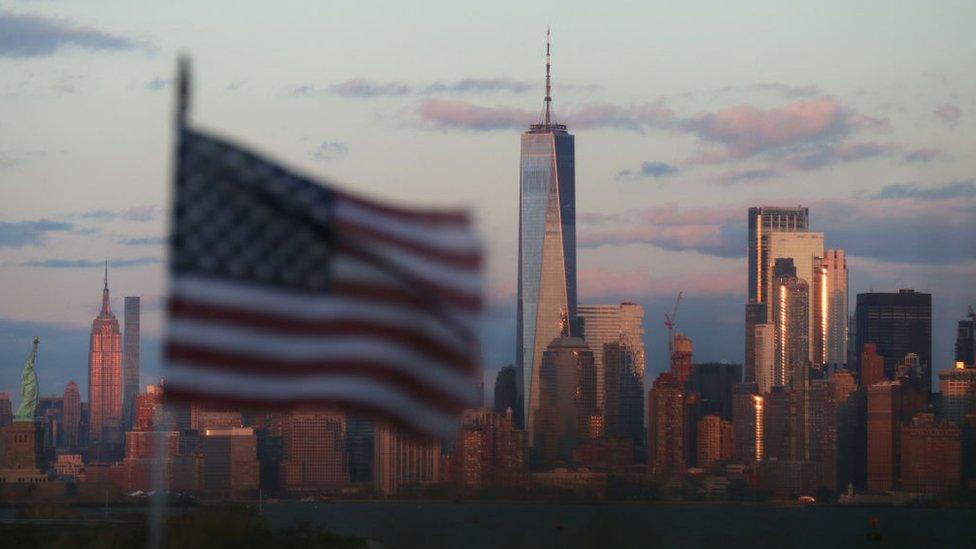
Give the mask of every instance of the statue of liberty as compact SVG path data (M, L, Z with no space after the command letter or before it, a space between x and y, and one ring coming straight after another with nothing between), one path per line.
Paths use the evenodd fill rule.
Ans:
M34 369L37 351L39 343L39 338L35 337L33 341L33 348L26 360L22 377L21 398L20 404L14 419L16 421L33 421L38 402L38 385L36 373Z

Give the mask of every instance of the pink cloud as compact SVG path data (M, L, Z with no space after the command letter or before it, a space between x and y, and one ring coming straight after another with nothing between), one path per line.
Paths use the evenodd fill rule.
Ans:
M742 105L711 113L700 114L688 120L685 124L686 128L696 133L703 141L720 143L730 158L735 159L749 157L768 150L805 143L822 141L847 135L857 126L880 127L883 123L875 118L855 116L834 99L825 96L809 100L798 101L782 107L765 110L749 105Z
M953 104L945 103L938 104L932 114L937 118L946 123L953 126L961 119L963 114L961 109Z
M736 240L739 236L735 223L743 217L742 211L729 208L699 208L681 209L674 205L665 205L631 211L619 219L639 222L597 229L581 228L577 242L583 247L615 246L633 244L645 244L672 251L693 251L725 257L736 257L741 254L741 244Z
M434 99L428 99L421 102L418 108L418 113L422 120L434 127L441 128L465 129L475 131L481 131L502 129L519 128L527 126L533 118L533 114L526 110L506 107L483 107L465 101Z
M485 107L465 101L433 99L420 101L417 112L422 121L436 128L484 131L503 129L524 128L533 121L537 121L539 115L528 110L508 107ZM652 102L623 107L605 103L586 104L574 111L555 113L557 122L566 123L575 128L618 128L638 131L646 127L668 127L675 119L675 113L659 102Z

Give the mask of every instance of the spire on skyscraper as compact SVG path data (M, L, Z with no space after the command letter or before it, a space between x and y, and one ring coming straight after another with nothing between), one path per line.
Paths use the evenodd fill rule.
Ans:
M550 69L551 65L550 50L550 46L551 42L550 37L550 30L547 25L546 54L546 66L545 89L545 116L544 123L546 126L550 126L551 104L551 82Z
M100 316L106 316L111 314L110 302L109 293L108 283L107 266L107 257L104 264L104 282L102 302L102 306Z

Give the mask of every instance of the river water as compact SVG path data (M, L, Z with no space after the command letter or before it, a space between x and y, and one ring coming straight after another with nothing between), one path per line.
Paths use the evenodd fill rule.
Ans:
M283 503L263 506L265 519L273 526L292 526L304 522L323 526L339 534L365 537L396 548L485 548L666 547L762 547L835 549L854 547L976 547L976 509L816 506L805 507L690 505L572 504L533 503L453 502L336 502L332 503ZM881 542L868 539L871 519L876 519Z

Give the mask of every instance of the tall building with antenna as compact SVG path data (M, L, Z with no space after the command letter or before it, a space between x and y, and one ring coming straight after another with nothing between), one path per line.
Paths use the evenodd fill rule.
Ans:
M521 135L519 246L517 306L517 363L520 374L519 392L525 414L524 425L529 431L528 441L533 441L534 416L539 405L539 368L543 351L561 333L561 319L564 314L568 320L570 335L577 335L575 164L574 138L563 124L555 123L551 108L550 43L547 29L545 96L542 120Z
M88 399L90 408L89 429L89 441L93 443L100 442L116 444L121 442L123 393L121 336L118 321L111 309L107 275L107 262L106 260L104 284L100 314L93 320L90 338Z

